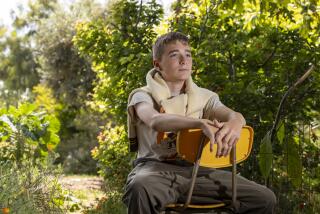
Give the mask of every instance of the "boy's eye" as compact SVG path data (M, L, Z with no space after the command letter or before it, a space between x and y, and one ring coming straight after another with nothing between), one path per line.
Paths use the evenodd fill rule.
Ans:
M173 54L168 55L171 57L174 57L178 55L175 53Z
M191 53L187 53L186 55L187 57L191 57Z

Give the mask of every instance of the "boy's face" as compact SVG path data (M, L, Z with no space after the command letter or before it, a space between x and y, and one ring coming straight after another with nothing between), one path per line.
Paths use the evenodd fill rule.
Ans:
M188 44L180 41L176 41L170 43L165 46L164 51L162 55L161 60L154 60L154 67L158 69L161 73L165 81L174 82L178 82L187 80L191 74L192 68L192 59L191 50Z

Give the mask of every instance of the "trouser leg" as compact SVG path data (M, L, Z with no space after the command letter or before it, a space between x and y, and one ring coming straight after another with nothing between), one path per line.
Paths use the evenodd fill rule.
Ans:
M274 213L274 210L276 202L276 198L273 192L269 189L252 181L250 181L241 176L237 175L237 195L238 209L239 213L245 213L247 214L252 213L267 214ZM200 200L209 202L210 200L215 201L217 200L226 201L231 203L232 197L232 173L227 171L219 170L213 170L204 168L200 168L199 172L199 176L196 181L195 188L193 193L194 197L193 200Z
M187 191L189 187L191 174L191 168L155 162L148 162L139 165L129 174L125 194L123 198L124 203L127 205L129 214L146 214L159 213L167 204L179 201L184 202ZM200 167L193 194L192 203L231 202L232 194L232 181L231 172L210 169ZM239 213L263 213L267 214L272 213L276 202L275 196L272 191L263 186L237 175L237 197Z
M127 206L129 214L155 214L161 212L167 204L176 202L179 196L185 192L188 188L190 173L190 168L156 162L146 162L139 165L129 174L123 199L123 201Z

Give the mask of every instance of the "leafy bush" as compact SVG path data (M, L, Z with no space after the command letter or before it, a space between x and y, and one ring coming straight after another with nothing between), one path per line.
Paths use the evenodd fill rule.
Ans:
M106 187L106 191L107 197L103 199L98 202L98 206L94 209L89 210L85 213L96 213L119 214L126 213L126 209L124 205L121 200L124 185L125 185L126 178L131 169L131 163L135 156L135 154L129 152L129 147L127 142L127 138L126 131L124 126L115 126L113 127L109 122L100 133L98 137L99 146L92 150L92 155L94 159L98 161L99 174L103 176L105 181Z
M128 94L136 87L144 85L145 75L152 65L152 60L151 49L153 42L157 35L153 27L159 25L163 14L163 8L154 0L148 1L142 4L135 0L119 0L113 2L108 12L108 19L89 22L79 22L77 26L77 33L73 40L80 53L90 57L97 79L94 83L93 96L93 101L92 106L98 111L104 111L118 125L124 124L126 120L126 107Z
M117 191L111 192L109 190L106 197L99 200L97 205L95 208L87 210L83 213L88 214L124 214L126 213L126 209L125 205L121 202L122 193L121 193Z
M128 147L126 131L125 132L124 126L119 126L111 127L111 124L108 124L100 134L98 137L99 147L96 147L92 152L93 157L97 160L100 168L99 172L104 178L106 182L107 186L107 190L114 191L121 191L125 183L127 175L130 172L132 159L134 158L134 154L130 153Z
M37 160L44 161L50 151L51 153L60 141L59 137L57 134L60 128L60 122L54 115L50 114L50 115L36 105L29 103L24 103L17 108L10 106L8 110L4 109L0 109L0 162L13 161L17 162L18 164L22 164L22 160L27 159L31 159L35 162Z
M25 162L23 169L15 163L10 162L6 163L0 162L0 208L9 210L10 213L23 213L27 214L44 213L66 213L63 207L64 203L64 192L57 180L55 172L50 168L40 168L32 166L31 162Z

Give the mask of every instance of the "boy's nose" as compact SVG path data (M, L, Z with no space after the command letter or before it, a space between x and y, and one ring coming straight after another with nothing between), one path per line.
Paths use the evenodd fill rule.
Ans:
M180 57L180 64L185 64L186 60L186 57L182 55Z

